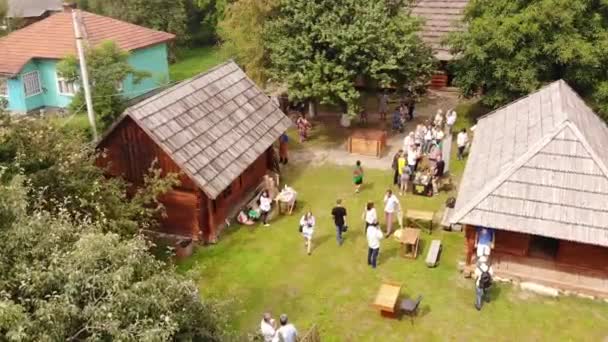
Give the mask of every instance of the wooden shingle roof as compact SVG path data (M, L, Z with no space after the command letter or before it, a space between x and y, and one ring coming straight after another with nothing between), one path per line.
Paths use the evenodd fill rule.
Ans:
M35 58L61 59L69 55L76 55L76 46L71 12L61 12L19 30L15 31L4 37L0 38L0 74L5 74L11 76L17 75L26 63ZM81 18L83 31L89 45L95 46L104 41L111 40L115 42L119 48L130 51L173 40L175 35L168 33L154 30L111 18L83 11L78 11Z
M418 0L414 2L412 9L412 14L421 18L424 20L422 35L423 40L432 47L436 58L440 60L449 60L453 59L448 47L443 45L442 41L448 33L463 29L461 21L464 14L464 10L467 5L469 0Z
M565 82L561 80L550 84L534 93L497 110L479 120L468 160L460 187L452 222L483 226L603 246L608 246L608 131L608 127Z
M290 127L291 121L246 75L235 62L229 61L191 79L182 82L128 108L122 116L132 118L210 198L214 199L236 179Z

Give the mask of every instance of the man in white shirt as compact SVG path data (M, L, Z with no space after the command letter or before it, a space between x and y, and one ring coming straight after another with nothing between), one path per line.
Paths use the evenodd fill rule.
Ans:
M407 152L407 151L411 149L411 147L414 143L415 142L414 139L415 136L413 131L412 131L404 138L403 143L403 151Z
M281 314L280 318L280 322L281 326L277 331L275 336L272 342L296 342L297 340L298 333L294 325L290 323L288 323L288 319L286 314Z
M479 258L477 266L475 270L476 286L476 299L475 306L478 311L481 310L484 301L489 303L489 297L486 295L492 283L493 271L492 267L488 265L488 260L487 256L481 256Z
M446 123L448 127L448 131L451 132L452 128L454 125L456 121L457 117L457 113L455 110L451 110L448 114L446 119Z
M457 137L457 141L458 155L457 153L458 160L462 160L464 157L464 151L468 142L468 136L467 132L465 128L463 128L460 133L458 133Z
M261 322L261 333L264 339L264 342L272 342L276 334L275 325L275 321L271 317L270 313L264 313L263 318Z
M386 235L389 236L392 231L392 225L395 213L399 210L400 204L398 199L392 192L389 188L386 193L384 199L385 209L384 207L385 214L385 218L387 229Z
M366 235L368 243L368 265L372 266L372 268L376 268L377 264L377 260L379 252L380 246L380 241L384 236L380 229L375 225L370 225L367 229Z

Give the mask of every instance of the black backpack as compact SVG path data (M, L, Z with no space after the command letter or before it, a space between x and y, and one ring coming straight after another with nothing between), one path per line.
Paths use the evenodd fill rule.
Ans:
M488 289L492 284L492 278L488 270L484 272L482 272L480 276L479 283L480 288L484 289Z

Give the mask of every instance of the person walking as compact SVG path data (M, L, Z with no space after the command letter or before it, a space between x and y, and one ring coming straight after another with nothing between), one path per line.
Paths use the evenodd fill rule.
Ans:
M355 193L359 193L363 180L364 173L363 169L359 160L357 160L356 163L355 168L353 172L353 181L355 185Z
M413 97L409 100L408 105L408 111L409 121L411 121L414 119L415 103L416 102L414 98Z
M300 141L300 143L302 143L308 139L308 132L309 130L312 126L308 120L306 118L304 113L301 113L299 117L296 121L295 123L298 130Z
M261 195L259 199L260 215L263 225L267 227L269 226L268 220L268 216L271 210L271 207L272 199L270 198L267 190L264 190Z
M345 220L347 213L346 209L342 205L342 200L338 199L336 202L336 206L332 209L332 214L334 221L336 229L336 239L339 246L343 245L343 237L342 235L345 230L346 225Z
M288 322L288 318L286 314L280 314L280 327L277 331L275 337L272 342L296 342L298 338L298 334L297 330L294 325Z
M385 209L384 207L385 214L386 230L387 228L386 236L390 236L392 232L392 226L395 215L398 209L400 204L398 199L392 192L389 188L386 193L384 199Z
M305 215L301 217L300 222L300 229L305 242L306 249L308 255L311 255L312 239L314 233L315 225L315 219L311 211L308 211Z
M280 136L279 141L279 162L286 165L288 162L288 142L289 138L288 138L287 134L284 133Z
M457 145L458 151L457 156L458 160L462 160L464 157L464 152L468 142L468 136L467 132L465 128L463 128L459 134L458 132L457 139Z
M368 259L367 261L370 266L375 269L377 265L377 261L380 249L380 241L384 238L383 234L377 225L369 225L367 228L366 236L368 244Z
M475 270L476 284L476 296L475 307L478 311L482 309L483 302L489 302L490 300L488 294L490 288L492 284L493 271L492 267L488 264L488 260L487 256L481 256L479 258L477 266Z
M391 167L393 170L393 185L398 185L399 183L399 178L398 161L402 154L403 154L403 150L398 150L395 154L393 158Z

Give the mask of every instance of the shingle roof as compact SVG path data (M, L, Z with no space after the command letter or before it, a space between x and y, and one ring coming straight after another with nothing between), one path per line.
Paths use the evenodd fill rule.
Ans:
M419 0L414 3L412 10L412 14L421 17L425 21L422 32L422 39L432 47L436 58L440 60L451 60L453 57L449 51L449 48L441 44L442 41L448 33L456 31L462 28L460 21L463 17L465 8L470 0Z
M229 61L205 73L180 83L127 109L123 115L131 117L173 160L210 198L214 199L236 179L284 133L292 124L290 119L258 88L234 62Z
M550 84L538 91L497 110L479 120L454 211L451 221L526 233L604 246L608 246L608 134L608 127L565 82L561 80Z
M60 59L70 54L76 54L75 39L72 23L72 14L67 12L61 12L14 32L0 39L0 74L16 75L29 60L36 58ZM120 48L126 50L134 50L169 41L176 37L172 34L150 29L111 18L80 11L87 41L90 45L94 46L105 40L114 40Z
M8 0L8 10L7 17L12 18L22 18L37 17L42 15L48 11L58 11L62 10L62 0Z

